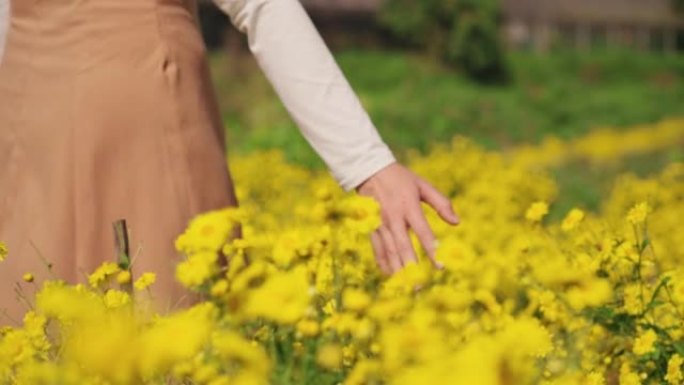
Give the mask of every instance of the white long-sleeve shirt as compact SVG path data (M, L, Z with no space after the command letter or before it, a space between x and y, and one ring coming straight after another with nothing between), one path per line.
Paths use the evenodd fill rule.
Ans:
M4 49L7 31L9 27L9 0L0 0L0 61L2 60Z
M348 190L357 186L370 176L394 161L392 153L381 139L375 127L315 27L298 0L213 0L230 17L234 25L248 36L249 48L256 58L260 66L305 137L326 163L342 187Z
M213 0L229 16L233 24L248 37L249 49L255 56L259 65L304 136L324 161L335 178L344 189L351 190L377 172L395 161L393 154L380 137L375 127L307 14L298 0ZM9 0L0 0L0 62L9 20Z

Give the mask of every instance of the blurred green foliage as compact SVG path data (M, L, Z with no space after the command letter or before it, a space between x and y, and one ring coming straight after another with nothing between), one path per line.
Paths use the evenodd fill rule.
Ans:
M412 45L423 48L449 65L459 68L472 79L482 82L501 82L509 78L499 31L499 6L497 0L386 0L379 14L379 20L400 38Z
M684 0L671 0L672 4L673 7L675 11L681 13L679 14L684 14Z
M638 124L656 122L666 117L684 116L684 56L623 52L606 52L587 54L560 52L548 55L517 53L510 56L512 82L507 85L484 85L474 82L425 55L383 51L348 51L337 54L338 61L385 139L401 159L408 150L427 151L432 144L448 142L455 135L464 135L490 148L503 150L520 143L536 143L549 135L570 138L585 134L597 126L625 128ZM250 55L232 57L216 53L211 58L213 76L227 130L230 151L241 153L270 148L282 149L289 160L312 167L323 167L322 163L303 138ZM682 150L673 143L673 148L660 154L651 154L631 159L610 169L593 169L584 164L573 164L554 171L565 193L563 207L580 206L594 208L610 186L611 176L627 170L643 175L659 170L666 163L675 160L684 161Z
M432 143L448 141L456 134L468 136L491 148L502 148L522 142L537 142L549 134L567 138L583 134L598 126L627 127L634 124L654 122L668 116L684 116L684 56L611 52L583 54L569 52L544 55L524 53L512 54L510 59L513 81L505 86L484 86L470 80L422 55L383 51L346 51L337 54L338 61L383 136L391 146L400 153L407 149L426 150ZM249 151L254 149L275 147L283 149L290 159L306 164L320 165L316 156L298 133L296 127L250 56L234 57L218 54L211 56L214 80L223 116L235 151Z

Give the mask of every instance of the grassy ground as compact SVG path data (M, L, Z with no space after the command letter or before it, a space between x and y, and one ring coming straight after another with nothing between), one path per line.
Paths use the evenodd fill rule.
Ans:
M571 139L599 126L627 127L637 124L654 122L669 116L684 116L684 57L618 52L595 54L556 53L552 55L514 54L509 58L514 80L507 86L484 86L476 84L420 55L382 51L345 51L337 54L338 61L387 142L400 156L408 149L427 150L431 144L448 140L455 135L465 135L490 148L503 149L522 142L536 142L549 134ZM249 54L237 55L216 54L211 57L212 70L232 151L244 152L265 148L281 148L290 160L318 168L322 164L303 139ZM674 150L633 159L611 170L587 170L581 165L571 165L555 171L567 196L568 204L580 204L593 209L609 185L610 176L626 170L647 174L682 154Z

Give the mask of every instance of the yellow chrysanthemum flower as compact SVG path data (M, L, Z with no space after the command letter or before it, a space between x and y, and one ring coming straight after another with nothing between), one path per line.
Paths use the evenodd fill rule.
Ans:
M651 210L649 204L646 202L640 202L630 209L627 215L627 221L634 225L638 225L644 223L647 217Z
M217 253L213 251L206 251L204 252L199 252L191 255L184 261L177 265L176 270L176 277L186 288L195 288L200 286L216 274L218 270L218 264L217 266L218 257Z
M343 354L343 350L339 345L333 344L327 344L320 347L318 351L316 356L316 360L317 364L326 369L331 370L336 370L340 368L342 363Z
M351 288L346 288L342 294L342 304L345 309L359 312L364 310L371 304L372 300L368 294L362 290Z
M684 383L684 375L682 372L682 366L684 363L684 358L678 354L674 354L668 361L668 365L667 372L665 379L670 385L675 385Z
M184 233L177 238L176 245L177 250L186 255L202 252L211 252L218 253L229 239L236 225L241 219L243 214L239 208L229 208L227 209L214 211L202 214L193 219Z
M114 309L126 306L131 304L132 300L129 294L123 291L110 289L106 292L104 296L104 303L106 307L110 309Z
M95 288L98 287L107 281L108 278L120 272L118 265L112 262L105 262L92 273L88 277L88 281L91 286Z
M249 341L236 332L223 331L219 331L212 334L211 339L211 345L221 360L235 364L239 364L243 369L255 375L260 381L256 383L264 383L264 379L268 377L272 365L270 360L266 353L262 347Z
M649 329L643 332L635 339L632 351L638 355L644 355L653 352L655 348L655 343L657 342L658 338L657 334L651 329Z
M643 303L641 294L642 290L641 286L638 284L628 284L623 290L623 300L624 302L623 307L625 311L629 314L635 315L641 313L643 308Z
M264 284L252 291L248 296L247 301L243 309L243 314L249 318L261 317L278 323L287 324L293 324L305 315L310 305L311 293L306 270L303 268L297 268L291 271L275 273L269 277Z
M145 272L135 281L134 286L136 290L141 291L146 289L156 282L156 274L154 273L149 272Z
M579 224L585 217L585 213L580 209L574 208L569 212L563 220L561 224L561 228L564 232L568 232L576 229Z
M121 285L125 285L130 283L132 278L132 273L128 270L122 270L117 274L116 279L117 283Z
M7 246L2 242L0 242L0 262L3 262L6 258L9 252Z
M541 201L539 201L532 204L527 210L525 214L526 219L531 222L540 222L543 218L543 217L547 215L549 211L548 203Z
M604 385L606 384L604 375L602 373L596 372L592 372L587 375L585 380L584 385Z
M682 359L673 342L684 339L679 313L684 310L684 272L680 266L684 250L679 216L684 208L684 163L668 165L662 172L645 178L627 175L619 179L597 213L588 214L572 209L560 223L551 223L547 232L529 224L545 221L550 203L560 190L547 174L534 171L575 159L594 162L652 147L654 143L672 143L684 133L684 120L648 126L636 133L605 132L570 141L550 140L503 155L481 149L463 138L410 157L410 167L445 192L457 192L459 209L469 225L453 229L429 209L425 215L441 244L437 251L446 268L437 270L429 263L408 264L390 278L379 273L367 233L375 227L375 204L343 193L329 176L287 164L275 153L239 157L233 165L244 217L233 211L215 212L193 223L177 243L188 257L178 265L178 280L198 292L202 302L192 309L170 313L155 313L145 298L106 285L124 275L114 264L102 266L91 276L93 285L48 281L38 288L18 284L20 300L35 303L35 310L27 313L22 326L0 327L0 384L139 384L195 382L210 385L267 385L273 378L292 383L331 378L345 385L380 383L398 385L433 384L491 384L592 385L682 384ZM648 225L648 237L654 247L639 255L633 230L624 219L632 202L645 202L664 209ZM621 354L626 343L624 333L606 325L622 323L626 315L640 325L654 325L639 331L628 354ZM133 285L143 291L156 279L153 273L144 273ZM230 224L242 224L243 238L228 241ZM668 359L666 372L649 360L655 352ZM643 224L650 208L632 211L633 222ZM221 248L228 259L221 264L216 247ZM654 330L666 330L671 338L661 338ZM0 324L9 319L0 308ZM458 167L454 167L454 153L458 153ZM288 373L288 361L297 364ZM9 321L21 325L20 316Z
M642 385L641 379L638 373L634 372L629 364L625 362L620 366L619 375L619 385Z
M306 337L314 337L318 335L320 331L320 327L319 323L313 320L303 319L298 322L296 326L297 332Z

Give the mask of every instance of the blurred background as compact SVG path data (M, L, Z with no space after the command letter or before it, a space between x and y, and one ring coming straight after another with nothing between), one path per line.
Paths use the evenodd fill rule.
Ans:
M427 152L433 144L449 142L454 135L463 135L488 148L503 151L541 143L550 136L570 141L602 128L626 130L653 125L668 118L684 118L684 0L302 0L382 135L400 158L412 151ZM212 72L228 134L229 150L234 154L273 148L281 149L289 160L310 167L323 167L320 161L305 142L246 48L245 38L209 0L200 7L203 33L210 52ZM561 208L578 206L594 210L615 176L627 171L642 175L654 173L670 162L683 160L684 136L669 144L596 167L581 160L561 163L552 170L563 191Z

